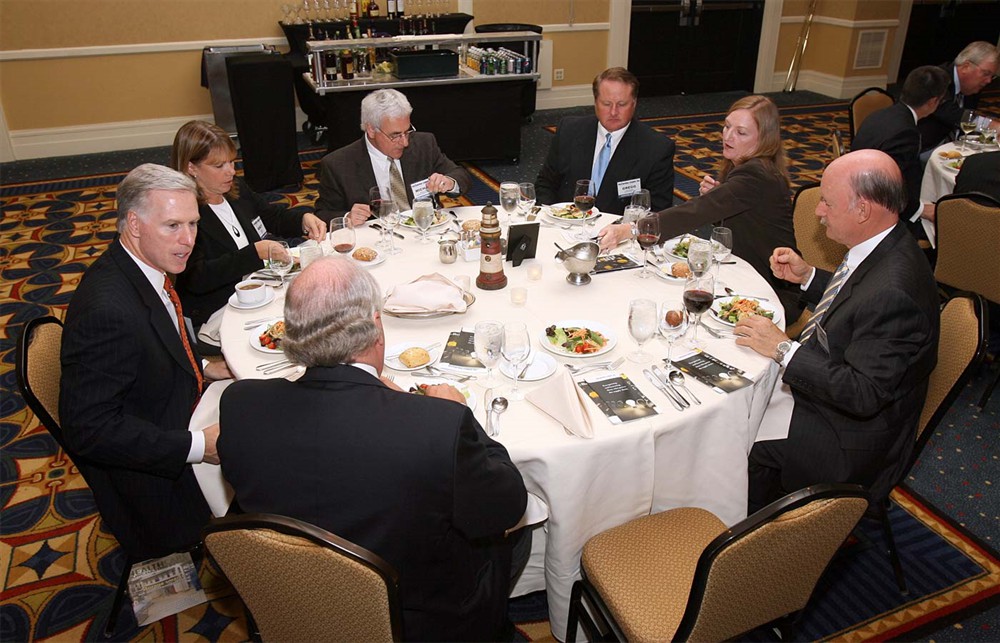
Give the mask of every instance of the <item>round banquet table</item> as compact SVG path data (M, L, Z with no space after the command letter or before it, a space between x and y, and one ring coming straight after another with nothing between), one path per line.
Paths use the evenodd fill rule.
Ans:
M949 142L934 149L925 167L920 190L920 200L925 203L935 203L943 196L951 194L954 190L959 169L949 166L956 159L942 158L941 153L959 152L965 157L985 151L994 151L998 150L997 145L968 147L963 152L961 144ZM934 223L926 219L921 219L921 223L932 246L936 248L936 229Z
M689 376L687 384L704 403L679 412L644 377L641 370L650 366L626 360L620 368L657 407L660 414L613 426L595 405L588 409L595 428L593 440L573 435L526 400L513 402L502 418L500 440L521 472L528 491L544 503L549 519L533 532L532 556L512 595L546 589L552 632L560 638L564 635L572 582L580 577L580 556L584 543L599 532L641 516L680 506L699 506L713 512L729 526L746 516L747 488L747 456L762 426L762 419L780 370L773 362L735 344L731 338L713 338L701 328L698 336L706 341L706 351L743 371L755 384L728 394L717 393ZM554 261L555 243L568 247L571 233L546 223L544 215L536 257L515 268L506 261L507 288L493 292L471 288L476 299L464 314L428 319L405 319L382 315L387 344L446 342L450 331L471 330L478 320L525 321L537 350L544 327L565 319L582 319L610 326L618 338L613 351L597 359L616 359L636 349L627 329L628 301L640 297L681 306L683 281L667 281L653 275L639 280L636 269L595 275L588 286L573 286L566 281L567 270ZM451 279L463 274L476 281L479 262L440 263L437 243L418 244L415 232L399 227L407 238L395 242L404 251L369 269L384 291L424 274L437 272ZM227 305L221 328L223 353L236 379L261 377L254 367L276 357L251 348L246 321L282 315L283 290L273 302L259 309L239 310ZM770 286L745 262L736 258L736 265L721 265L721 279L740 294L778 300ZM474 380L467 384L478 400L474 410L477 418L484 425L483 388ZM667 343L655 338L644 346L658 362L666 356ZM358 245L374 247L379 232L366 227L358 230ZM529 294L524 306L511 305L510 288L524 286ZM429 380L386 369L405 390L412 382ZM453 208L462 220L480 217L480 207ZM528 265L541 263L542 279L528 280ZM584 363L588 358L553 356L559 364ZM544 381L520 383L526 392L543 385ZM595 232L617 217L606 216L591 230ZM718 329L724 327L705 313L706 323ZM681 339L673 349L675 358L684 352ZM272 376L294 376L295 371L285 371Z

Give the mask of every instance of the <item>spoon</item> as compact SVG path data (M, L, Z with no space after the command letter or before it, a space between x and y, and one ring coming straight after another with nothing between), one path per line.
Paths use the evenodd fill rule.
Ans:
M699 399L686 385L684 376L680 371L675 369L670 371L668 375L671 382L673 384L684 389L689 394L696 404L703 404Z
M500 430L499 415L506 411L509 405L507 398L501 396L493 399L491 406L491 411L495 416L492 422L492 432L491 437L498 437L500 434Z

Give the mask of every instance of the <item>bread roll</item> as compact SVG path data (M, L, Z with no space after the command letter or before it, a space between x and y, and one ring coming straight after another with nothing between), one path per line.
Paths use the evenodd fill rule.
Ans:
M426 350L420 347L411 347L402 352L398 358L401 363L408 368L416 368L424 365L430 362L430 355Z
M684 262L674 262L671 266L671 274L675 277L682 278L686 278L691 276L691 271L689 266Z
M366 247L359 247L353 252L352 256L355 260L368 262L375 260L378 256L376 251L374 249Z
M462 225L462 229L468 231L479 231L481 226L481 221L474 219L463 221Z

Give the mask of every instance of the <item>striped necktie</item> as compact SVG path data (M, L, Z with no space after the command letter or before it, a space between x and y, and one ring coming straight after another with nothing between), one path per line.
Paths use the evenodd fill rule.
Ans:
M391 157L387 157L389 165L389 175L390 193L393 199L400 211L410 210L410 208L405 187L400 173Z
M200 398L204 384L204 378L191 346L188 336L181 304L178 293L173 286L168 276L164 281L164 289L174 307L177 316L179 335L184 349L194 373L197 381L197 395L195 405Z
M813 315L805 326L798 341L803 344L814 332L816 327L838 294L842 286L848 275L848 267L845 255L844 260L840 264L830 281L819 303L816 307Z
M593 188L593 193L595 196L598 194L604 175L609 163L611 154L611 142L612 136L609 132L606 136L606 143L600 150L597 161L594 166L591 179Z

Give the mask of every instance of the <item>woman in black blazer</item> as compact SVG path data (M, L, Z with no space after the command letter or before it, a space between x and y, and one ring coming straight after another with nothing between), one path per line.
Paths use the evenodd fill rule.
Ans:
M235 290L235 286L246 275L262 268L274 241L261 239L266 234L287 238L305 236L321 242L326 233L326 224L313 214L292 212L283 206L272 204L252 191L235 173L236 147L225 131L213 124L202 121L191 121L182 126L176 134L171 151L170 166L192 177L198 185L200 218L197 238L185 271L176 279L185 312L197 328L204 326L198 334L200 340L217 344L217 332L222 310Z
M801 310L798 288L774 277L769 266L770 255L775 247L795 248L791 195L785 155L780 134L780 117L777 107L768 97L751 95L737 100L728 111L722 133L723 157L718 163L719 181L706 174L700 185L700 196L659 213L661 239L665 240L690 232L703 225L718 221L733 231L733 254L747 261L769 282L780 298L789 323L798 318ZM631 231L628 225L614 224L602 231L601 248L608 249L629 238Z

